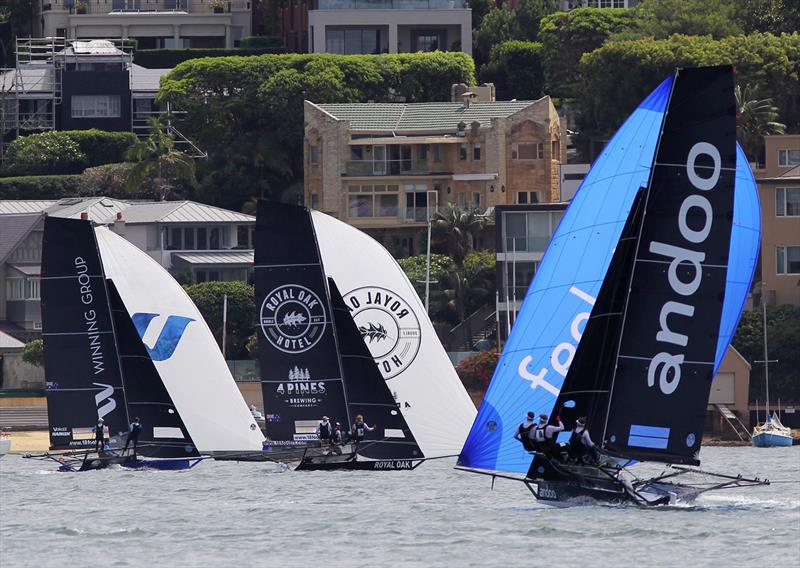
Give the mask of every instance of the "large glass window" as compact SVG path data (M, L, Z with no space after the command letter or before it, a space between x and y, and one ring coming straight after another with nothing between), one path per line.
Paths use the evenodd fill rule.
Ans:
M800 165L800 149L783 149L778 151L779 157L779 166L793 166Z
M112 118L121 116L120 95L73 95L71 98L71 114L72 118Z
M776 216L800 216L800 188L776 188Z
M382 52L381 35L380 30L376 28L352 28L348 29L326 29L326 52L340 54L377 54Z
M778 246L776 249L776 270L777 274L800 274L800 246Z
M504 228L506 243L506 251L508 252L525 250L526 246L527 236L526 214L522 212L505 212L503 215Z
M523 142L512 144L512 159L519 160L526 160L543 159L543 143Z
M516 204L532 204L539 203L538 192L536 191L516 191Z
M467 160L467 144L463 143L459 145L459 160L462 161Z
M477 161L481 160L481 146L479 143L475 143L474 145L473 143L473 161Z
M428 52L440 50L444 51L448 48L445 44L445 35L443 31L431 30L420 31L414 32L414 51L421 52Z
M391 217L397 217L399 204L399 185L365 185L361 186L348 186L348 215L352 218Z

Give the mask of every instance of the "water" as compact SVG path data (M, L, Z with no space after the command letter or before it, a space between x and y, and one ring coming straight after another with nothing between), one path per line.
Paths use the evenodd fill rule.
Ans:
M203 462L194 470L179 472L134 471L119 469L80 473L56 473L51 464L8 456L0 461L0 564L4 568L23 566L160 566L183 567L226 566L550 566L696 566L701 565L800 566L800 483L784 483L705 495L693 505L644 510L631 506L588 505L558 508L537 503L521 483L499 479L491 492L489 478L451 469L452 460L431 461L413 472L274 472L273 465ZM767 449L704 447L703 466L709 470L757 475L775 480L800 480L800 447Z

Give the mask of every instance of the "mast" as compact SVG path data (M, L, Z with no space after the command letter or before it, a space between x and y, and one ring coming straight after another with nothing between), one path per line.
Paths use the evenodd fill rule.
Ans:
M766 303L762 301L762 306L764 346L765 383L766 387L766 418L765 423L769 421L769 380L768 367L769 363L768 356L767 333L767 326Z

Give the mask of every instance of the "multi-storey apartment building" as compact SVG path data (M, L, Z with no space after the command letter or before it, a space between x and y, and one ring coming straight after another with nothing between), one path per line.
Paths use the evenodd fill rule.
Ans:
M363 54L433 51L462 51L472 54L472 38L471 11L462 0L317 0L308 12L308 51L312 53Z
M42 37L63 37L75 39L85 38L90 39L108 37L135 38L140 49L170 48L234 48L242 37L251 35L252 6L250 0L35 0L39 8Z
M765 168L756 172L762 211L761 275L762 279L761 290L763 300L769 305L791 304L800 305L800 135L774 135L765 137Z
M549 96L535 101L469 102L471 95L466 93L462 102L414 103L410 104L382 103L324 104L305 103L305 168L304 191L306 203L364 230L408 254L418 253L421 230L434 208L449 203L464 208L476 208L484 212L497 205L559 201L559 168L565 147L564 129Z

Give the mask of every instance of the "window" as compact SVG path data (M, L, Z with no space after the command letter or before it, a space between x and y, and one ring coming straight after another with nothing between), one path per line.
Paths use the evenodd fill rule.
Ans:
M375 28L355 28L351 29L326 29L326 52L340 54L377 54L382 52L383 48L380 30Z
M776 249L776 274L800 274L800 246L778 246Z
M249 225L237 225L237 247L243 249L248 249L253 248L253 244L251 240L253 233L253 226Z
M475 209L480 208L481 194L480 192L472 192L472 195L471 208Z
M359 145L350 146L350 160L358 161L363 160L363 146Z
M418 146L418 156L420 161L422 162L426 162L428 158L428 155L429 145L425 144L421 144L423 145Z
M538 192L536 191L517 191L516 194L516 204L532 204L539 203Z
M800 149L783 149L779 151L779 166L793 166L800 165Z
M8 278L6 281L6 299L9 301L36 300L40 300L40 278L35 277L29 278Z
M199 283L204 282L221 281L222 279L220 271L212 270L201 270L196 272L195 273L195 280Z
M75 95L71 97L71 118L112 118L121 116L120 95Z
M319 164L319 146L311 144L309 146L309 164L313 166Z
M311 196L310 205L312 209L319 209L319 197L318 193L312 193Z
M462 161L467 160L467 144L463 143L459 145L459 160Z
M776 188L776 216L800 216L800 188Z
M445 51L446 49L444 32L433 30L421 30L413 33L413 39L414 51L419 52L428 52L440 50Z
M457 195L458 208L465 209L467 205L467 201L466 192L459 192Z
M590 0L588 4L589 7L600 8L625 8L625 0Z
M348 186L348 215L351 218L394 217L398 216L399 196L399 185L366 185L362 186Z
M40 278L28 278L26 281L26 299L33 300L40 300Z
M207 237L207 228L198 228L196 233L197 239L197 250L208 250Z
M554 160L560 161L560 142L557 140L553 140L551 143L551 159Z
M524 160L543 159L543 143L538 143L525 142L523 143L512 143L512 159L519 160Z
M177 227L173 227L170 232L169 237L168 250L183 250L183 233L182 229Z
M476 161L480 161L481 159L481 145L477 143L473 145L473 160Z
M438 144L435 144L431 145L431 151L434 163L435 162L440 162L442 161L442 157L441 146Z

